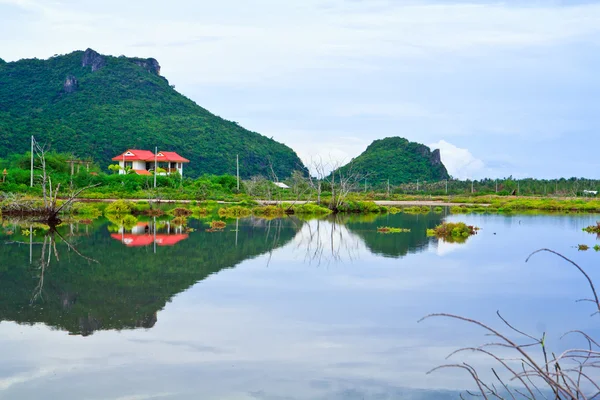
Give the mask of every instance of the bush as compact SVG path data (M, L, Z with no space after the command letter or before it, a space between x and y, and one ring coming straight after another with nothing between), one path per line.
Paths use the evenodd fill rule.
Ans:
M301 214L322 215L327 215L333 212L330 209L313 203L307 203L305 204L295 205L291 208L295 214Z
M177 207L177 208L170 210L169 213L170 214L176 217L187 217L193 214L193 212L192 210L180 207Z
M251 210L247 208L239 206L232 206L234 207L221 208L218 210L218 214L220 217L233 218L242 218L247 217L251 215Z
M284 216L285 212L283 208L278 206L268 205L270 206L257 207L252 210L253 214L261 216L270 217Z
M464 242L469 237L476 234L479 228L460 222L455 223L451 222L445 222L432 229L427 229L427 236L434 236L448 242Z
M113 202L112 202L107 206L105 210L105 214L114 214L127 213L131 212L132 208L132 203L127 201L121 200L117 200Z

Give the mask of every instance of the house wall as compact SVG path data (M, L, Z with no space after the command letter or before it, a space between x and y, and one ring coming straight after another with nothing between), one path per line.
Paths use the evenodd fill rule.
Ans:
M137 170L146 170L146 162L144 161L132 161L132 169ZM125 174L124 166L124 162L120 160L119 164L121 168L119 172L119 174ZM130 162L126 161L125 163L126 165Z

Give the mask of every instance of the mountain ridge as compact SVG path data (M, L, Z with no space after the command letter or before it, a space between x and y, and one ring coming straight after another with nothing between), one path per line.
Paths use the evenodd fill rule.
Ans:
M29 148L29 137L33 134L40 143L48 143L52 150L73 153L80 158L91 157L105 169L111 162L111 158L129 148L153 149L157 146L165 150L175 151L192 161L186 168L190 175L236 173L236 154L240 159L240 173L245 179L255 175L270 176L273 172L280 178L288 177L295 170L307 171L295 152L289 147L213 114L174 89L160 73L160 65L156 59L103 55L91 49L52 57L46 60L24 59L12 62L0 62L0 155L26 152Z
M384 183L389 179L390 184L395 185L419 181L438 181L450 178L446 168L442 162L439 148L432 151L428 146L395 136L375 140L367 147L365 151L337 170L342 173L348 172L350 168L364 176L375 185Z

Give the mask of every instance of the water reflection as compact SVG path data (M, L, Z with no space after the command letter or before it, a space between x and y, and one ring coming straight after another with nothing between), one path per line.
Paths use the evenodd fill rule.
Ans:
M31 304L32 293L38 283L43 229L8 225L0 230L0 242L23 242L0 247L0 348L4 367L0 366L0 398L86 398L253 399L427 399L458 398L451 390L468 388L472 382L461 373L424 374L454 349L488 340L477 330L443 321L415 322L431 312L450 312L489 321L498 309L517 326L528 332L564 332L565 327L580 328L592 333L596 327L587 308L571 303L587 292L586 283L557 260L541 256L524 265L525 256L541 246L562 250L586 267L597 263L597 252L579 252L571 247L578 243L594 244L595 238L580 229L595 222L596 216L542 217L473 215L448 217L484 228L464 245L447 245L425 236L425 230L435 224L442 216L400 215L366 219L355 216L335 219L302 221L296 218L228 220L225 230L206 233L207 221L188 221L188 238L172 246L127 246L112 237L107 220L98 220L89 225L60 226L57 230L83 254L100 262L90 263L75 254L59 239L54 241L59 255L44 272L43 297ZM383 235L376 232L378 226L411 227L411 233ZM549 336L549 346L561 349ZM590 273L599 279L600 273L590 268ZM29 265L30 247L34 262Z
M185 290L202 279L225 268L230 268L247 258L270 252L292 240L298 229L297 220L262 221L249 219L238 223L236 229L226 229L221 232L205 233L202 221L191 221L187 227L171 226L166 222L156 221L137 222L132 228L119 227L119 232L110 233L110 221L102 220L94 222L90 236L76 236L76 224L61 225L56 230L41 226L34 226L30 229L15 222L6 222L3 237L10 233L11 240L3 246L0 257L0 320L31 324L41 322L53 327L66 330L71 334L90 335L96 330L146 328L153 327L157 320L157 314L173 296ZM155 250L146 251L152 243ZM76 246L65 239L75 240ZM194 229L195 233L183 233Z

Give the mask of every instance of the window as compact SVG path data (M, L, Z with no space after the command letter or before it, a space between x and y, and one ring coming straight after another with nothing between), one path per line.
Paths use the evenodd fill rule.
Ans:
M125 164L125 168L132 168L133 166L133 162L131 161L126 161Z

